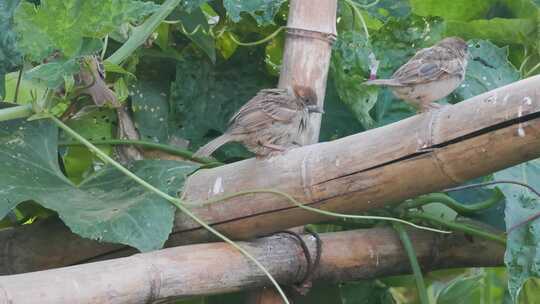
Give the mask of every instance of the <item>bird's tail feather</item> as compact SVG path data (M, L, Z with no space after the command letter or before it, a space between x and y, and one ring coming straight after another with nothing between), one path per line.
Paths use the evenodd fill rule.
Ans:
M369 80L363 83L366 85L373 85L392 86L401 86L401 84L397 81L394 79L377 79L373 80Z
M209 142L205 145L197 150L197 152L193 155L196 157L210 157L211 154L220 147L225 144L231 141L233 141L233 138L228 134L224 134Z

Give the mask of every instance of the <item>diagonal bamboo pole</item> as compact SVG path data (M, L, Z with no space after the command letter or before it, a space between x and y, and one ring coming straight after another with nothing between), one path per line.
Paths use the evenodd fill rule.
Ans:
M263 273L241 254L224 243L214 243L178 247L117 259L52 270L0 277L0 304L9 303L39 304L86 303L149 303L158 300L224 293L264 286L269 282ZM389 228L373 228L373 229L321 234L323 247L320 266L315 274L315 281L336 282L373 278L410 272L407 257L395 232ZM410 236L421 264L425 270L458 267L483 266L499 266L503 264L504 246L484 240L467 238L462 234L444 235L418 231ZM306 261L297 241L282 235L278 235L240 244L260 261L283 285L298 282L306 272ZM316 241L310 236L304 236L311 254L315 255ZM489 255L479 255L478 252L489 252Z
M202 170L189 178L184 190L186 199L195 203L228 193L257 188L274 188L290 194L297 199L314 207L346 213L361 212L399 202L408 198L442 189L540 156L540 75L483 94L442 110L415 116L390 125L330 142L312 145L293 150L285 155L262 161L251 159L208 170ZM67 265L134 253L119 246L101 244L76 237L60 224L48 221L45 226L35 225L0 232L0 274L16 273ZM227 201L192 209L196 214L225 234L238 239L253 237L301 225L323 221L325 217L299 209L282 198L266 194L238 197ZM168 246L211 240L211 235L181 214L177 214L174 231L169 239Z

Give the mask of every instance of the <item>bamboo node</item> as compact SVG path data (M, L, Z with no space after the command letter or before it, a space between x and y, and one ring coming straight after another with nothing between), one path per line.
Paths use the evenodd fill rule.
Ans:
M286 32L291 35L298 36L306 38L316 39L321 40L327 42L331 45L335 42L337 38L336 34L305 29L292 27L286 27Z

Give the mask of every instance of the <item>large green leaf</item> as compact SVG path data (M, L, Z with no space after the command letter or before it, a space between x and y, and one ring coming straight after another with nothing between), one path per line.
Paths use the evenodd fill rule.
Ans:
M522 18L494 18L487 20L483 19L470 21L466 22L462 21L451 21L447 22L447 34L450 36L459 36L465 39L470 39L474 38L479 39L488 39L495 42L504 43L528 44L535 42L531 37L536 37L536 26L537 22L535 20Z
M540 221L536 220L511 231L507 237L507 247L505 257L505 261L509 274L508 287L513 299L516 299L524 283L531 277L540 277ZM505 213L505 218L507 230L522 222L533 215L540 213L540 199L524 187L509 184L499 186L505 195L507 201ZM540 189L540 160L533 160L495 173L495 180L510 180L522 182L528 184L536 189Z
M364 36L356 32L349 31L341 34L336 42L333 50L331 66L331 72L334 79L334 83L341 100L349 106L361 124L366 128L373 126L374 122L369 113L377 101L378 88L373 86L366 86L361 84L366 80L366 75L369 75L369 55L372 53L371 46Z
M257 93L260 89L274 87L273 81L265 74L265 64L261 57L249 56L244 52L249 51L244 49L236 52L232 59L224 63L213 65L207 60L189 56L177 63L176 79L171 88L171 104L174 112L170 113L172 128L180 128L176 136L190 140L192 148L196 148L225 131L228 125L228 121L237 110ZM226 157L244 157L250 155L235 148L228 151ZM258 58L254 63L253 58Z
M508 60L508 49L505 47L500 48L488 41L480 40L473 40L468 42L470 53L470 58L466 73L466 77L462 85L454 92L453 101L460 101L480 94L519 80L520 76L518 71Z
M15 44L16 40L16 36L13 30L13 14L20 1L21 0L2 0L0 3L0 101L5 97L5 74L11 72L22 63L22 56Z
M29 80L33 80L40 83L44 84L47 88L56 88L63 84L65 78L70 76L78 72L80 68L79 61L72 59L70 60L60 60L53 62L39 65L25 72L24 78Z
M226 9L229 16L234 22L239 22L241 19L241 13L245 12L249 14L256 20L258 24L262 25L269 24L273 24L273 18L278 12L281 6L286 0L251 0L247 1L243 0L224 0L223 4Z
M68 0L42 0L38 7L26 2L21 3L15 14L15 28L20 36L19 47L35 61L39 61L51 54L52 50L59 50L68 57L72 57L81 49L84 37L95 38L101 38L119 26L124 23L137 21L156 10L158 6L152 2L144 2L133 0L108 0L90 1Z
M413 13L414 13L420 16L438 16L450 20L463 20L465 21L479 18L485 16L495 0L476 0L472 1L468 0L455 0L451 1L429 0L410 0Z
M3 165L0 175L0 219L21 202L32 200L56 212L72 231L84 237L102 241L120 243L132 246L142 251L157 249L162 247L172 228L175 208L169 202L146 190L114 168L104 168L75 187L63 174L58 167L57 144L57 128L47 121L35 121L29 122L19 120L0 123L0 161ZM154 161L139 161L129 169L139 176L160 189L173 195L180 191L186 176L198 168L191 163L168 161Z
M169 138L171 134L169 124L169 115L170 109L168 97L169 97L170 83L174 79L175 71L175 62L170 59L165 59L144 57L137 66L138 77L137 82L130 86L131 103L132 107L134 120L138 130L143 139L165 143L169 143Z
M482 282L484 275L483 273L480 273L467 276L463 275L456 278L448 283L441 289L437 295L437 304L471 304L480 302L481 292L483 287Z

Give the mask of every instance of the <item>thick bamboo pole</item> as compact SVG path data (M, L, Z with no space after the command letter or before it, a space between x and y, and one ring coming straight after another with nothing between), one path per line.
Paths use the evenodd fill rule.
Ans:
M203 201L210 197L256 188L272 188L286 192L303 202L319 208L341 212L360 212L398 202L421 194L439 190L540 156L540 76L535 76L475 97L453 106L446 107L440 111L415 116L390 125L330 142L312 145L293 150L285 155L265 160L251 159L208 170L202 170L190 177L185 187L185 198L192 202ZM3 253L0 263L0 273L15 273L79 263L95 257L102 258L131 253L103 247L96 242L81 240L58 225L44 233L42 238L33 237L33 232L41 227L37 224L23 230L0 232L0 249ZM233 238L248 238L326 219L322 216L299 209L282 198L266 194L255 194L193 209L196 215ZM181 214L177 214L174 231L169 240L168 246L210 240L212 236ZM64 238L53 243L56 234L61 234ZM86 250L79 250L82 242Z
M267 279L261 271L236 250L224 243L211 243L172 248L124 258L20 275L0 276L0 304L14 303L18 304L107 303L149 303L159 299L215 294L235 291L267 285ZM373 229L321 234L323 248L320 265L315 274L315 279L327 282L335 282L378 277L406 273L410 271L407 257L396 234L389 228L375 228ZM411 237L420 262L426 270L444 268L478 266L499 266L503 264L504 247L496 243L467 238L460 234L444 235L416 231ZM280 283L289 284L300 281L306 270L306 261L297 241L286 236L280 235L240 244L264 264ZM305 240L312 255L315 255L316 247L314 237L304 236ZM479 255L478 252L489 252L489 255Z
M332 45L336 36L336 24L337 0L291 0L287 26L287 36L285 44L279 82L278 86L283 88L293 85L301 85L313 88L317 94L319 105L323 106L332 49ZM321 119L321 114L312 114L308 133L303 140L304 145L318 142Z

